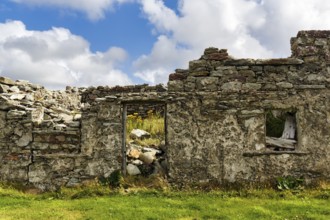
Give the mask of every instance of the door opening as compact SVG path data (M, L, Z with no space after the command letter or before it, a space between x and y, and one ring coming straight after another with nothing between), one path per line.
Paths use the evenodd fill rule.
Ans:
M165 177L167 173L166 144L166 106L164 103L156 102L138 102L136 103L125 103L123 107L123 144L122 148L123 158L122 170L124 175L134 176L138 175L147 177L153 175L157 175Z

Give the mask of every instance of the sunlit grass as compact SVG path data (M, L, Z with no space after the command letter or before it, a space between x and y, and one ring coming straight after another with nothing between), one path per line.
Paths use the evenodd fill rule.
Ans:
M135 140L136 143L142 146L151 146L149 145L159 146L164 139L165 141L165 131L164 118L160 113L156 112L156 113L151 110L148 111L148 116L145 118L143 118L136 113L127 116L126 125L126 132L127 142L131 141L129 135L133 129L140 129L146 131L151 134L151 137L146 139L140 140Z
M122 188L112 191L108 187L91 185L86 187L71 189L63 189L58 192L54 192L40 195L31 195L6 187L0 187L0 219L322 219L327 220L330 216L330 191L329 187L296 191L277 191L270 189L258 190L252 189L225 191L212 191L208 192L188 190L186 191L175 191L168 189L163 189L159 190L142 188L132 188L124 189Z

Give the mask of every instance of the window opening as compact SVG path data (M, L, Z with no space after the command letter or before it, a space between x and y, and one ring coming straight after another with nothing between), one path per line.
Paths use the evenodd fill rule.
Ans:
M266 112L266 147L275 151L291 151L295 150L297 143L297 135L296 116L296 112L292 111L280 110L270 110Z
M133 176L140 175L147 177L151 175L156 175L165 176L167 173L166 148L166 129L165 122L166 108L164 103L156 103L145 102L141 103L128 103L124 105L124 137L124 162L123 171L125 174Z

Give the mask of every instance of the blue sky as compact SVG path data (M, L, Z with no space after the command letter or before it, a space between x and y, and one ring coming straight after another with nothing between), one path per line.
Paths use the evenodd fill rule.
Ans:
M330 29L330 1L325 0L139 0L0 0L0 75L18 79L24 79L53 88L63 88L67 85L81 86L102 85L119 85L145 83L166 83L169 74L177 68L186 68L189 60L198 59L205 48L211 46L229 49L229 53L236 57L245 57L262 58L290 56L289 38L295 36L298 30L307 29Z

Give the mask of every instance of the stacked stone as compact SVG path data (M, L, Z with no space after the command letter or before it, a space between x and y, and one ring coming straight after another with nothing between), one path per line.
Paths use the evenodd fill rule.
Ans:
M268 91L304 89L323 89L330 86L330 67L324 65L323 61L329 60L329 45L328 47L329 37L328 32L299 32L298 37L292 40L294 50L292 58L268 59L234 59L229 56L225 50L219 50L215 48L207 48L202 56L199 60L191 61L187 70L178 69L176 72L170 75L168 85L169 92L197 92L204 91L208 92L235 93L249 93L255 91ZM316 59L323 63L322 65L314 61ZM308 46L312 44L316 46Z
M36 180L31 174L43 172L40 168L45 163L49 163L43 158L51 154L76 154L80 152L80 91L76 88L69 87L64 91L50 91L41 86L37 85L21 80L14 81L5 77L0 77L0 158L2 162L0 166L0 174L2 180L12 180L32 182Z
M89 103L93 102L98 98L103 98L107 96L115 96L117 95L119 97L126 94L137 94L154 92L158 93L162 93L167 91L167 89L163 86L165 85L159 84L154 86L150 86L147 84L142 84L144 85L121 86L110 87L108 86L90 87L85 90L82 94L82 102L85 103Z
M154 114L158 114L160 116L164 117L165 109L164 104L154 103L135 103L133 104L128 104L127 107L127 115L130 115L137 114L137 115L142 117L143 118L147 118L150 114L150 113Z
M296 57L302 59L307 63L311 63L320 65L324 67L330 64L330 30L322 31L312 30L314 31L299 31L296 37L291 39L291 43L292 57Z

